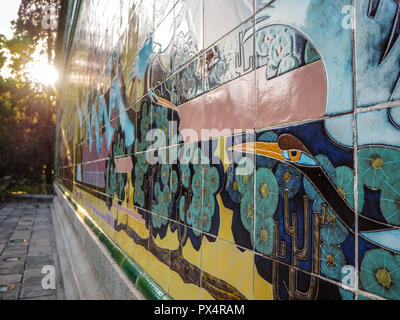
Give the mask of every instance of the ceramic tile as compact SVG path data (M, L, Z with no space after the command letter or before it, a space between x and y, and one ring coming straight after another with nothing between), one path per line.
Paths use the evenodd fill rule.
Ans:
M203 93L202 75L202 71L203 61L201 57L196 59L185 67L175 75L172 81L173 91L173 103L178 106L184 104L184 103L197 97Z
M390 0L372 0L366 1L359 0L355 1L356 22L355 30L356 38L355 46L356 50L357 72L357 107L364 107L400 99L400 72L398 67L400 62L400 47L397 40L400 34L400 3Z
M255 125L255 119L254 82L254 72L251 72L220 87L207 93L204 98L204 116L205 118L204 129L209 129L211 138L221 135L230 135L249 130L253 130ZM215 133L210 132L215 129Z
M154 7L154 21L155 27L158 27L166 17L166 16L170 14L178 0L159 0L155 2Z
M207 48L214 43L224 35L229 32L251 16L253 13L253 0L204 0L204 11L205 19L204 48ZM221 12L224 12L224 19L221 19Z
M172 66L173 72L177 70L187 62L194 58L203 47L203 0L181 0L176 5L174 9L175 23L174 47L172 59Z
M294 1L288 0L274 1L256 14L255 25L255 31L260 36L265 35L257 39L258 50L274 50L274 43L281 43L282 47L282 52L291 52L293 48L294 55L285 58L288 63L283 63L284 69L291 68L296 65L295 58L297 49L293 47L294 43L299 43L299 37L293 42L284 31L272 36L265 31L274 29L275 25L279 28L290 25L289 29L310 42L324 63L327 85L327 92L325 114L330 115L348 112L353 110L353 75L352 52L352 35L351 28L344 23L346 16L342 13L342 9L350 5L350 0L341 0L333 2L307 2L299 0ZM274 37L278 42L273 41L269 49L266 40ZM277 50L271 58L281 56ZM296 62L301 65L301 61ZM258 41L262 40L261 45Z
M152 137L152 145L148 148L164 148L170 145L173 132L171 132L173 123L172 122L173 114L172 109L170 109L161 105L153 105L154 113L155 116L153 121L151 137Z
M138 42L139 46L142 46L148 37L150 33L154 30L154 11L153 13L154 5L155 0L144 0L146 1L141 1L140 6L139 4L137 14L139 18L138 20L139 22L138 31Z
M200 96L179 106L179 118L178 131L180 136L179 140L186 142L195 142L200 140L202 135L202 130L204 127L204 96Z
M398 229L396 175L400 107L393 101L389 108L364 112L363 107L400 99L397 85L397 2L390 0L347 0L325 1L283 0L127 0L114 3L83 2L71 47L71 57L61 95L56 172L72 198L82 204L100 228L142 267L174 299L246 298L251 299L397 299ZM352 33L350 11L353 2L356 10L356 29ZM152 128L167 135L163 145L156 134L148 134ZM199 151L208 161L198 163ZM354 283L355 272L359 272L359 283ZM354 113L355 101L360 108Z
M150 99L144 98L137 102L132 108L137 114L137 123L135 133L136 133L135 140L135 146L134 148L135 152L142 152L147 150L150 145L150 141L148 141L148 135L150 131L151 127L152 120L152 113L153 107L151 103Z
M343 289L332 283L315 276L303 272L287 265L282 264L278 262L261 256L255 255L255 273L254 280L255 300L344 300L354 300L354 292Z
M155 50L153 47L153 52L159 52L153 61L152 66L152 80L151 78L152 88L164 82L168 77L172 75L173 70L172 68L173 56L175 52L175 38L174 40L176 26L174 14L174 10L172 10L155 30L154 35L154 42Z
M371 243L361 242L359 249L359 289L377 296L384 299L393 300L399 300L399 295L397 272L400 267L398 256L378 246L372 245Z
M306 271L320 274L337 281L341 280L341 268L345 265L354 265L354 218L354 184L353 149L338 146L325 130L323 121L257 133L257 167L255 191L256 196L255 249L258 253L294 266ZM332 262L330 256L338 258Z
M200 243L202 215L203 178L201 161L205 159L198 143L191 143L189 144L185 144L176 149L178 154L179 164L174 167L176 175L172 176L173 179L177 180L175 184L170 183L172 191L176 190L174 200L172 217L185 227L176 226L182 230L188 226L195 229L189 230L188 234L193 246L198 249Z
M217 299L226 299L231 298L240 299L253 299L253 275L254 255L252 251L246 250L240 250L235 246L229 243L213 237L203 237L202 242L202 257L201 268L203 273L201 298L204 300ZM226 264L225 261L230 262ZM217 259L214 257L220 257Z
M151 235L149 239L149 266L147 270L150 276L163 288L166 293L169 289L170 278L169 277L171 260L170 247L170 239L168 235L170 222L163 214L162 210L154 210L159 212L149 214L150 219L149 223L150 225Z
M400 222L397 205L399 189L397 175L397 169L400 165L399 154L400 139L398 139L397 114L400 108L390 108L357 114L358 148L358 177L359 199L358 209L360 213L358 226L359 238L359 267L360 277L359 289L371 293L385 299L398 299L399 291L396 284L396 271L398 267L398 255L400 251L398 240L400 236L398 229Z
M150 235L149 230L145 223L137 220L138 219L129 219L127 228L132 238L133 234L137 240L133 241L131 245L132 245L132 249L133 253L132 257L136 263L140 265L143 270L146 270L149 264L149 255L150 257L149 248L149 243ZM149 213L143 211L139 209L138 212L144 219L148 219Z
M220 172L219 181L223 183L216 196L215 200L215 219L219 224L218 232L217 236L222 239L238 246L252 250L255 244L252 241L254 234L254 218L255 214L254 195L254 191L255 179L254 175L255 161L254 154L250 153L247 154L241 151L231 150L234 148L248 143L246 149L254 152L254 132L250 132L246 134L240 134L235 136L217 139L212 140L209 144L209 158L212 159L213 167L212 171L218 170ZM210 195L204 201L205 206L209 203ZM207 184L209 190L210 184L209 180Z
M325 113L327 96L327 79L324 64L312 43L307 40L302 34L295 29L284 25L274 25L258 29L256 33L256 46L257 68L256 75L257 91L256 95L257 111L257 120L256 127L261 128L322 117Z
M173 247L174 251L171 257L171 265L169 294L179 300L190 300L192 299L199 300L201 296L201 279L202 275L201 266L201 257L202 247L195 242L193 242L193 229L176 223L171 223L171 232L173 232L174 237L172 242L175 243Z
M252 19L242 24L226 35L214 45L205 52L204 92L206 92L215 88L254 70L255 65L254 52L254 19ZM245 88L245 90L249 90L251 88Z
M132 183L134 188L134 205L141 209L150 210L151 206L152 192L153 184L154 166L151 165L150 166L146 158L151 156L145 152L141 152L136 154L132 159L135 167L134 172L132 179Z
M399 128L400 118L400 107L394 107L357 114L358 142L358 146L378 145L398 147L400 146L400 132Z

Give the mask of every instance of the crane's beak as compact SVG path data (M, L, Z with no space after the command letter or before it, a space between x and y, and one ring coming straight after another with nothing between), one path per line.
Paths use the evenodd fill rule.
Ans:
M163 106L179 112L179 110L174 104L167 100L161 97L157 96L154 92L150 91L148 95L152 101L153 102L159 105L159 106Z
M158 104L160 105L171 109L177 111L179 110L176 106L169 101L163 98L159 97L158 98Z
M235 151L244 153L253 154L275 159L281 161L286 161L282 154L282 150L279 148L278 143L274 142L246 142L246 143L238 145L233 146L228 149L231 151Z

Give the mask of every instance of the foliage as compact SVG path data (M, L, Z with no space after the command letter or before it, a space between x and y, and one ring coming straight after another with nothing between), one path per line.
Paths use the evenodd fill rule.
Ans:
M44 193L42 185L52 185L54 170L55 110L57 102L55 88L34 82L27 77L27 65L31 62L33 53L46 54L49 64L53 64L55 55L55 47L56 33L50 29L42 29L43 10L43 6L52 5L58 6L58 1L52 0L22 0L19 10L17 20L13 21L14 36L9 40L0 34L0 70L8 60L12 78L0 77L0 184L3 191L27 191L37 193Z

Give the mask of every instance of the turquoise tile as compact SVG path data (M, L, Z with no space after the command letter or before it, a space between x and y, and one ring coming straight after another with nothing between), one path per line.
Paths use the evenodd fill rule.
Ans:
M365 107L383 103L400 99L400 47L398 39L400 34L400 5L397 1L391 0L355 0L356 22L355 30L356 40L355 47L356 51L357 83L357 107Z

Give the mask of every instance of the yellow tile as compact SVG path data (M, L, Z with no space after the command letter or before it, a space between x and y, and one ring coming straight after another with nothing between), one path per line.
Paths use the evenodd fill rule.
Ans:
M190 284L184 283L181 277L176 272L172 271L170 271L170 281L169 294L173 299L178 300L199 300L200 298L200 294L201 290L200 287L194 284Z
M220 293L215 297L219 299L225 297L226 294L231 296L240 297L240 295L244 295L247 299L253 299L253 276L254 254L250 251L247 250L242 252L235 246L222 240L218 239L213 243L208 241L204 236L202 243L202 270L210 275L215 279L209 284L214 287L218 282L221 284L220 280L224 281L229 285L234 287L237 291L229 291L227 285L225 289L220 289ZM207 294L204 292L207 288L202 288L202 298L206 298Z
M165 254L163 255L164 261L159 260L152 252L149 252L149 259L146 271L167 293L169 289L169 285L170 277L169 279L170 269L169 270L170 262L170 243L172 238L169 227L169 220L165 219L168 223L167 228L167 232L164 238L161 239L160 235L157 234L155 238L152 234L151 236L153 241L160 251L164 251Z
M274 299L273 294L273 285L268 282L260 276L255 265L254 266L254 299L257 300L272 300Z
M200 277L201 251L201 247L198 251L194 249L191 243L190 239L188 239L185 245L182 249L182 260L190 266L181 269L183 270L179 273L170 269L170 276L169 295L175 299L184 299L182 300L191 299L196 300L200 299ZM191 264L195 270L196 268L199 272L199 283L185 283L182 277L182 272L186 272L190 267ZM171 247L173 251L179 248L178 231L176 230L171 236ZM178 264L182 266L182 263Z

